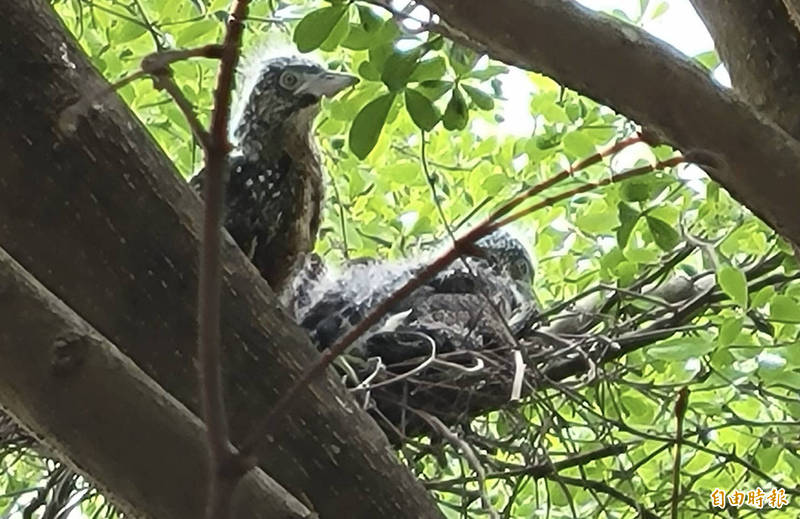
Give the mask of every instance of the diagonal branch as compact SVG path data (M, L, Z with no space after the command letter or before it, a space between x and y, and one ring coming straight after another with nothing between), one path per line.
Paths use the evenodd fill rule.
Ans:
M131 515L172 519L201 516L203 508L206 473L203 425L197 417L166 392L103 336L43 286L0 247L0 289L4 310L0 315L0 401L9 412L47 441L47 446L68 463L112 491L110 497ZM250 471L241 486L232 507L239 517L283 517L299 519L310 517L310 511L262 471Z
M0 243L26 269L119 348L162 387L198 416L201 412L196 377L197 290L201 203L146 131L115 94L78 116L68 129L58 124L62 111L88 92L100 92L107 86L45 0L29 0L23 3L0 0L0 45L5 51L0 67L0 154L5 158L0 178ZM321 377L299 399L298 412L281 420L280 430L266 438L257 453L261 465L293 495L302 495L322 517L387 517L432 519L441 516L432 498L399 461L376 424L332 377ZM268 286L231 239L222 242L222 322L223 366L231 435L235 443L318 355L301 329L288 318ZM115 489L97 476L100 486ZM98 450L85 456L102 456Z
M683 150L705 150L723 158L723 167L706 169L710 176L725 187L742 203L793 242L800 243L800 220L796 216L796 199L800 189L800 177L796 173L796 164L800 163L800 143L734 95L713 82L708 73L670 47L640 29L579 6L577 2L540 0L419 0L440 15L450 37L465 45L512 65L546 74L564 85L614 108L658 134L669 143Z

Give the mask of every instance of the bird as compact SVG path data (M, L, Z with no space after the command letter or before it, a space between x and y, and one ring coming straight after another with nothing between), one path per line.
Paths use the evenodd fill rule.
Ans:
M227 167L224 227L277 294L283 293L308 254L313 250L320 224L320 218L324 195L324 181L321 161L313 132L313 124L323 97L332 97L359 82L356 76L330 70L307 58L295 56L279 56L264 60L251 77L246 77L247 88L243 91L240 114L232 126L232 148ZM204 168L190 179L190 184L201 193L205 174Z
M503 230L496 230L476 242L474 250L440 272L410 295L396 303L382 320L374 326L351 347L350 353L360 359L379 357L386 364L394 364L431 353L431 342L437 354L461 350L477 350L500 345L513 336L515 323L523 321L529 322L535 310L532 288L534 272L531 258L521 242ZM424 268L428 259L421 257L404 262L360 261L345 266L338 274L314 278L314 288L306 289L307 306L296 309L297 320L308 333L319 350L326 350L367 315L371 310Z

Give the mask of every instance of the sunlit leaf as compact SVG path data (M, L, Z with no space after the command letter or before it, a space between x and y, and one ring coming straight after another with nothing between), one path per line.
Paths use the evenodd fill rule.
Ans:
M800 323L800 306L795 299L784 295L777 295L772 300L770 304L770 316L771 318L779 321Z
M717 272L717 280L722 290L735 302L742 308L747 308L748 296L748 290L746 278L743 272L738 268L731 266L725 266Z
M695 55L694 59L706 68L710 70L714 70L721 62L719 56L714 49Z
M669 9L670 5L667 1L661 0L650 16L650 20L654 20L665 14Z
M218 22L210 19L205 19L186 25L183 29L176 33L176 45L180 47L185 46L203 39L213 40L213 38L216 34L216 30L219 26Z
M732 344L736 339L741 331L743 326L743 319L738 317L736 318L732 318L726 319L720 327L719 332L719 341L721 345L726 346Z
M688 337L665 341L655 346L648 347L646 352L649 357L657 359L672 361L680 361L700 357L712 351L716 348L716 344L712 341L696 337Z
M595 144L591 139L582 132L578 131L574 131L566 134L562 139L562 143L566 151L567 151L576 157L587 157L593 155L595 151Z

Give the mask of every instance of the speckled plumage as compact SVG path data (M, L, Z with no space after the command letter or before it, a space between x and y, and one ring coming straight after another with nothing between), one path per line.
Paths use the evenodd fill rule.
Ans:
M454 263L392 308L391 312L354 346L352 352L362 358L380 356L386 364L430 353L430 338L434 341L439 354L460 349L474 350L506 343L509 336L509 324L515 321L516 317L534 310L531 285L533 273L531 259L521 243L503 231L498 231L477 242L479 255L466 257ZM365 317L372 308L402 285L424 266L424 260L402 263L373 262L350 265L326 282L315 281L316 289L312 288L308 306L296 309L298 319L320 349L328 348L349 329Z
M357 81L354 77L329 71L306 59L295 57L281 57L265 61L246 93L241 114L234 123L233 140L234 149L229 162L224 226L269 283L278 292L284 288L291 274L306 253L313 249L319 226L324 190L322 167L312 133L314 119L318 112L321 97L332 96ZM198 190L202 188L203 174L203 170L190 181Z

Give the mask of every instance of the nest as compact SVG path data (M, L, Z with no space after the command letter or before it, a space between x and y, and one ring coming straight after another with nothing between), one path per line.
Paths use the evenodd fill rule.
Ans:
M615 343L599 336L585 336L578 340L549 333L537 315L527 323L524 330L508 337L506 341L489 343L479 349L464 347L441 353L436 351L437 341L428 336L429 354L387 362L381 357L364 358L358 354L344 356L335 366L343 381L363 408L369 412L394 444L398 445L420 435L439 437L442 427L452 428L465 427L476 417L494 410L502 409L533 394L542 387L551 385L570 375L585 375L579 384L587 383L595 377L597 364L620 349ZM464 344L475 344L465 338Z

